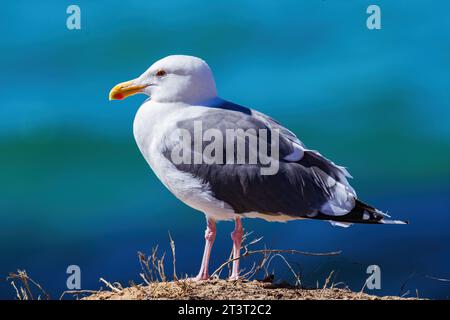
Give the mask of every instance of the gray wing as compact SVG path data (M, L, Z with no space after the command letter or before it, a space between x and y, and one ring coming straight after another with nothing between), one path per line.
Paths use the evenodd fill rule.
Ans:
M253 116L261 121L266 124L266 126L272 129L276 129L280 130L281 133L284 138L289 140L295 144L297 144L303 147L305 147L304 145L297 137L293 132L288 129L284 127L276 120L262 113L255 110L252 110L252 114Z
M221 106L211 107L200 116L194 117L178 122L176 126L189 132L194 136L194 127L196 122L201 122L203 131L210 129L219 130L226 138L226 130L234 130L241 129L252 134L234 137L245 144L246 155L258 152L258 146L249 142L252 135L259 139L259 129L266 129L270 136L276 128L279 132L279 157L273 157L274 162L278 160L279 168L275 175L261 175L261 169L264 165L259 163L253 164L248 164L248 156L245 164L238 164L228 161L231 157L236 157L236 147L231 153L224 146L221 163L194 163L195 146L192 141L189 149L192 154L190 163L175 163L171 160L174 143L167 143L164 152L164 156L175 164L177 169L191 174L207 185L214 197L228 204L237 213L257 212L270 215L277 215L281 214L299 217L318 217L323 214L334 216L346 215L354 206L355 193L347 182L345 169L338 167L315 151L308 150L293 133L274 120L261 113L233 104L224 102ZM201 147L202 154L207 147L210 142L204 142ZM179 144L188 143L183 140L178 140Z

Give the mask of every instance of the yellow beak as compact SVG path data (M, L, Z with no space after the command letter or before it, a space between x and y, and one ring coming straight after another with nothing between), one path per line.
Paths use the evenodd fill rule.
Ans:
M133 80L125 82L121 83L120 83L112 88L109 94L109 100L121 100L127 98L127 97L135 94L140 93L144 90L143 89L147 87L147 85L136 85Z

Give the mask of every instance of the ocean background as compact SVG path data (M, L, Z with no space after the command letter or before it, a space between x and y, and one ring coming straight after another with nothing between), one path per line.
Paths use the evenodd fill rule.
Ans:
M204 216L186 206L171 195L156 178L137 149L132 133L133 117L145 96L134 96L120 102L108 102L108 92L117 83L137 77L156 60L171 54L188 54L204 58L214 71L219 93L223 98L267 113L294 131L307 146L349 168L359 197L398 218L411 221L407 226L355 225L345 230L320 221L300 221L284 224L245 219L244 226L270 248L303 250L316 252L342 250L338 257L285 256L297 268L301 268L303 284L311 287L320 286L334 269L333 282L343 282L357 292L364 286L367 266L375 264L381 268L381 290L365 290L371 294L450 298L450 283L432 278L450 278L450 5L447 1L354 0L260 1L61 1L11 1L3 3L0 21L2 40L0 44L0 299L15 299L15 293L6 277L12 271L23 268L56 299L66 288L66 267L75 264L81 267L81 285L83 289L99 289L99 277L126 285L130 280L140 282L137 250L149 253L154 245L167 252L167 273L171 275L169 231L176 243L178 273L197 274L203 249ZM218 224L218 235L212 255L212 270L225 261L230 252L232 223ZM382 14L382 30L368 30L366 9L371 4L379 4ZM68 30L66 9L71 3L81 7L81 30ZM287 267L279 261L272 265L277 280L293 280ZM245 268L251 267L251 259L242 261Z

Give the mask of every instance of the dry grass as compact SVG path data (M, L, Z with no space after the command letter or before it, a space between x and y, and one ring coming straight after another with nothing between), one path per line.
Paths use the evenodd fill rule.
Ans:
M152 300L156 299L199 300L311 300L398 300L404 298L387 296L383 297L370 295L363 293L355 293L347 289L341 289L333 287L326 287L319 289L302 289L287 285L278 285L254 280L250 281L241 280L237 281L229 281L217 279L207 281L195 282L189 280L185 280L169 282L155 282L148 285L135 285L119 291L103 291L89 296L84 299L89 300Z
M16 294L16 298L19 300L36 300L34 299L40 300L44 299L46 300L50 300L50 296L44 290L41 285L28 276L27 272L24 270L17 270L17 272L11 272L7 278L11 285L14 289Z
M246 243L251 233L246 233L243 239L243 247L240 259L260 254L261 258L237 281L229 281L218 279L222 271L228 266L228 275L230 275L231 264L234 260L231 254L228 260L221 264L212 274L210 280L197 282L184 277L180 279L177 275L176 268L175 243L169 234L172 257L173 281L168 281L165 272L165 253L158 257L158 247L153 248L150 256L147 257L139 251L138 256L142 271L139 275L145 283L137 285L133 283L126 289L117 284L111 284L101 279L110 290L97 292L84 298L88 300L152 300L156 299L207 300L260 300L267 299L300 300L325 300L329 299L348 300L358 300L403 299L399 297L381 297L366 294L362 291L356 294L347 288L336 288L343 283L336 284L331 282L334 271L325 279L323 287L314 289L306 289L302 287L300 273L295 271L284 255L332 256L340 254L340 251L321 253L314 253L295 250L263 249L250 249L260 242L263 238L257 238ZM277 284L272 283L274 276L268 269L275 258L281 259L286 265L296 280L293 285L285 283ZM260 281L254 280L255 276L263 271L264 280Z
M328 256L340 255L340 251L316 253L293 250L267 249L253 249L263 238L259 238L249 241L250 232L244 235L242 253L240 259L244 259L251 256L261 256L247 272L243 273L238 281L219 280L220 275L227 267L229 276L233 259L231 253L228 260L221 264L212 274L210 280L197 282L188 279L186 274L183 278L177 275L176 264L176 249L175 244L169 232L170 247L172 256L172 282L166 277L165 252L158 254L158 246L152 248L151 254L147 257L143 252L138 252L138 259L141 269L139 275L143 282L142 284L136 284L132 282L125 288L118 282L112 283L100 277L100 281L105 287L98 290L69 290L62 293L60 299L70 296L76 299L97 300L140 300L163 299L191 299L200 300L204 299L225 300L229 299L242 300L276 299L299 300L308 299L323 300L327 299L356 300L403 299L399 297L382 297L365 294L362 290L357 293L351 291L347 288L336 288L343 283L332 283L333 270L325 280L323 286L312 289L303 288L300 274L291 265L285 257L287 255ZM38 283L29 277L25 271L19 270L15 273L10 273L9 278L19 300L50 299L48 295ZM273 283L274 274L268 271L274 259L281 259L296 280L293 285L285 283L277 284ZM262 274L263 281L255 280L256 276Z

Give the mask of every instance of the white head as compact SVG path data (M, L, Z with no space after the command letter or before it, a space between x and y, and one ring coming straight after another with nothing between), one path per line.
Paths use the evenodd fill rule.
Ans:
M164 58L156 62L141 75L136 79L118 84L110 91L109 100L120 100L132 95L139 93L143 93L151 97L151 100L157 102L181 102L189 104L193 104L205 101L216 97L217 93L215 83L212 72L206 62L199 58L191 56L179 55L173 55Z

